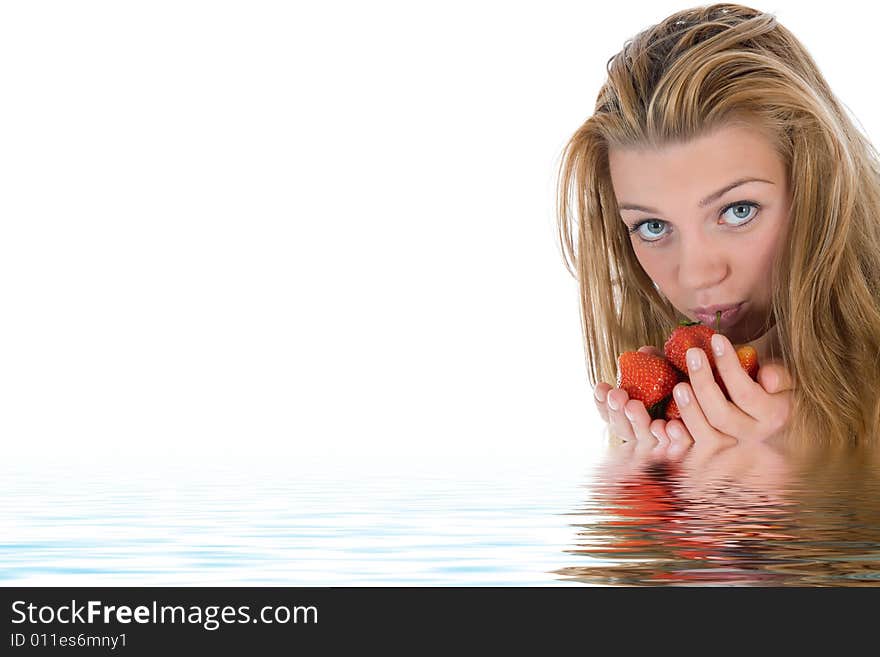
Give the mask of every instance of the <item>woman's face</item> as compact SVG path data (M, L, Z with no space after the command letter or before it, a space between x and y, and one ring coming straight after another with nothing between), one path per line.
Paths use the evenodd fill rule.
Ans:
M789 220L790 200L785 166L767 139L756 129L742 124L731 124L695 140L658 149L612 148L609 152L610 174L622 220L631 231L630 238L637 259L664 296L684 315L715 327L715 306L726 308L721 319L721 331L737 344L756 340L771 309L771 276L773 257L784 242Z

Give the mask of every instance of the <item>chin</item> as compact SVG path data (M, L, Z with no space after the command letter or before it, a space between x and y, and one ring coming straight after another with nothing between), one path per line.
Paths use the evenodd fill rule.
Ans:
M730 342L735 345L747 344L747 343L755 341L760 335L760 333L755 331L746 331L742 330L738 328L732 328L724 333Z
M733 327L726 332L726 336L733 344L745 344L756 341L767 333L775 324L775 322L767 326L763 320L760 322L750 322L747 320L741 324Z

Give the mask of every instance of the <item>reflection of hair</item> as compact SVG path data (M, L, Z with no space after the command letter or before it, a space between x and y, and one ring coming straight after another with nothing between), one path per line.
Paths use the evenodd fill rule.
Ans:
M633 37L607 64L608 78L599 93L595 111L566 143L559 171L557 222L566 267L580 285L582 329L591 382L615 380L617 354L647 344L662 345L679 316L640 267L619 214L608 168L608 147L641 146L657 147L698 137L722 125L742 120L765 133L786 165L792 197L789 237L774 263L773 306L783 361L796 383L791 434L834 441L867 436L880 418L877 390L880 385L880 163L870 141L854 127L803 45L771 15L736 4L718 4L679 12Z

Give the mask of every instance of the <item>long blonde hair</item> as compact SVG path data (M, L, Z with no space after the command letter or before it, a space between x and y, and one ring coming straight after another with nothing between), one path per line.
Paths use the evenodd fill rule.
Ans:
M649 343L661 347L681 315L660 293L638 263L617 208L608 166L609 147L658 146L697 138L726 123L743 120L765 132L786 164L792 196L789 237L775 260L772 305L783 363L795 379L794 406L789 433L812 442L838 443L873 438L880 416L880 161L869 140L854 126L803 45L773 15L736 4L717 4L678 12L633 37L607 63L608 78L600 90L594 112L573 135L562 152L557 193L558 234L567 270L578 281L585 352L591 383L616 380L616 355Z

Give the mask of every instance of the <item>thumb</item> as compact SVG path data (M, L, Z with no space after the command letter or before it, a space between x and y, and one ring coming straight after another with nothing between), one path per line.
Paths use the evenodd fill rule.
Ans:
M791 376L784 366L776 363L771 363L760 368L757 377L758 381L766 391L771 394L793 389L793 380Z

